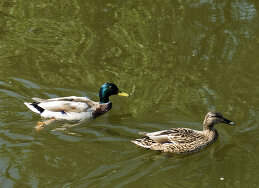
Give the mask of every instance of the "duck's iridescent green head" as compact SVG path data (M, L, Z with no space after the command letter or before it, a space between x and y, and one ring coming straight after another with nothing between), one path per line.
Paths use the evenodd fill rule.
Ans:
M120 92L118 88L115 84L111 83L105 83L105 85L104 83L100 89L99 95L100 99L100 103L108 103L109 101L109 96L113 95L128 96L130 96L126 93L124 93Z

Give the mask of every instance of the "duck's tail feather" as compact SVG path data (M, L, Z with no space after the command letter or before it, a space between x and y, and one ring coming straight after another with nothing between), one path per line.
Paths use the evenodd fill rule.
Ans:
M142 135L147 136L148 132L139 132L138 134Z
M36 113L40 114L44 112L46 110L44 109L37 104L40 104L36 102L30 103L25 102L24 104L31 110Z
M37 102L38 102L38 103L47 101L47 100L35 97L32 98L32 99Z
M143 147L149 149L150 149L151 145L144 144L146 143L142 141L144 140L140 139L138 139L130 141L137 145L141 147Z

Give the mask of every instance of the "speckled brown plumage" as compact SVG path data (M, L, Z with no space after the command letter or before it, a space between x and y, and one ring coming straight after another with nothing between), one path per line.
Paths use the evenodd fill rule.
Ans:
M218 135L217 131L214 127L214 125L220 123L224 123L234 125L234 122L230 121L223 117L220 113L215 111L210 111L205 117L203 124L203 131L194 130L187 128L173 128L169 130L166 130L149 133L140 133L146 136L132 141L132 142L141 147L148 148L146 149L156 150L164 152L175 153L190 153L198 151L211 144L217 140Z

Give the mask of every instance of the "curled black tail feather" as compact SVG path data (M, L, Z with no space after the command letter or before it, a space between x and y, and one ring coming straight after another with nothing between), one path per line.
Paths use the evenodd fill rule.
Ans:
M43 113L45 109L44 109L37 105L40 103L34 102L30 104L35 108L41 113Z

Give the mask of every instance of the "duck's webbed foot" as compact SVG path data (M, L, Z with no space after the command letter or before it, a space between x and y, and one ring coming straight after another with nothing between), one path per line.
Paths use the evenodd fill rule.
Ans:
M53 118L50 119L46 121L40 122L39 121L35 127L36 131L39 131L43 129L47 126L54 121L56 120Z

